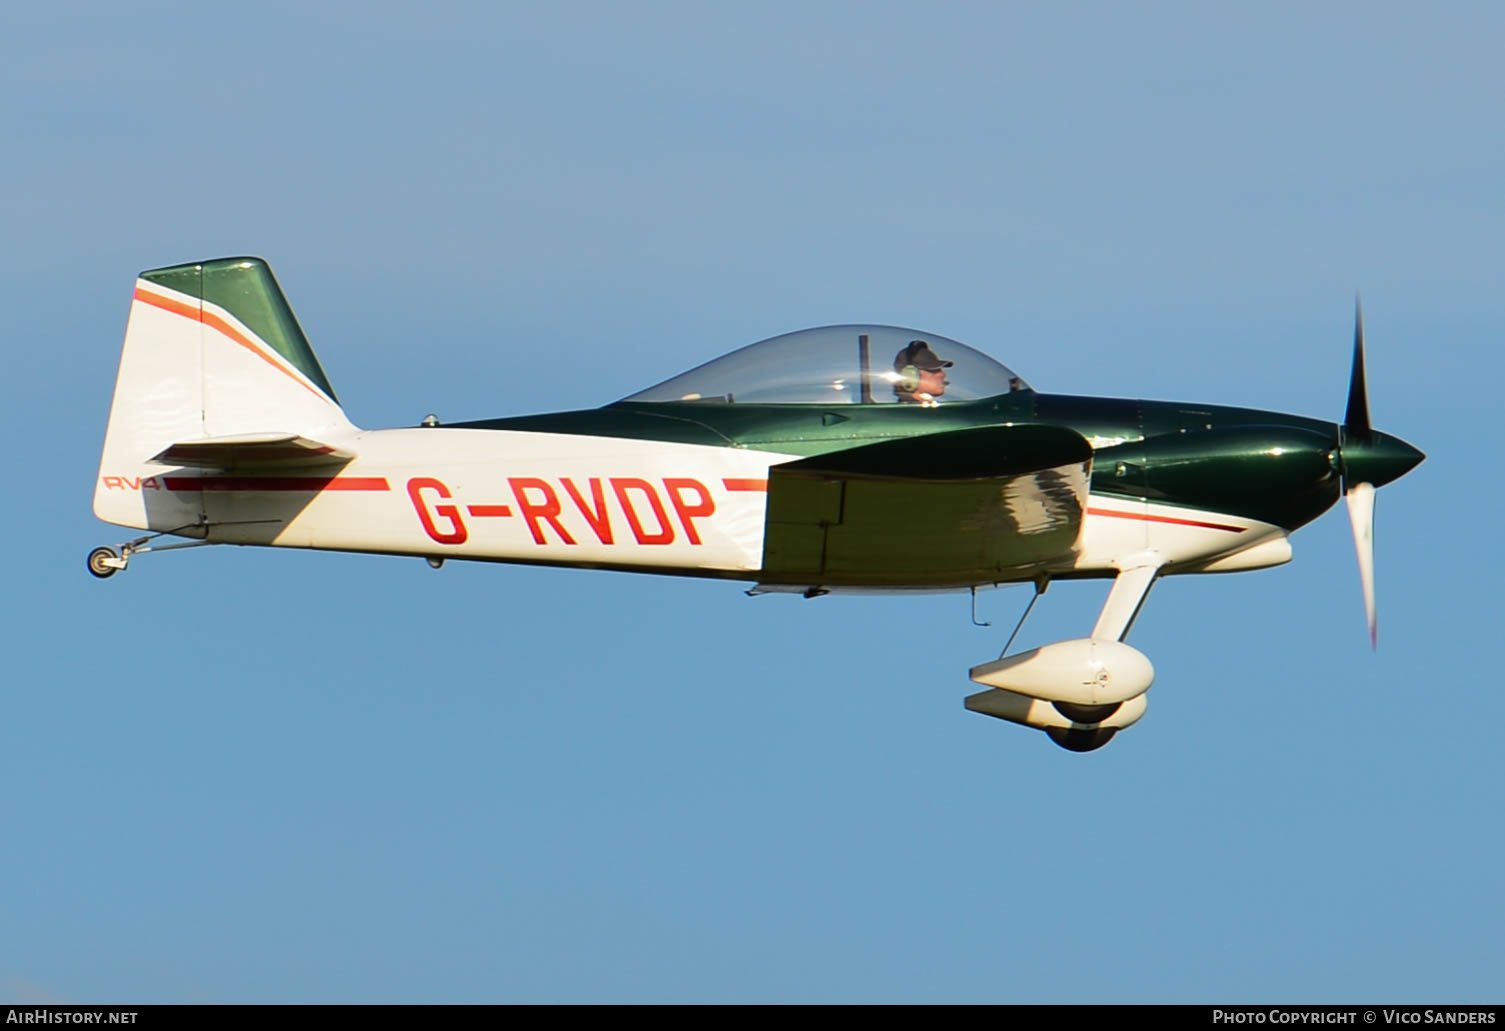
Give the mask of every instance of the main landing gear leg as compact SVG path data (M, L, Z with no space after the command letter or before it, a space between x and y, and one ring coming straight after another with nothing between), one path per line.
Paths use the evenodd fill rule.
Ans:
M1115 579L1096 624L1090 636L1095 639L1121 641L1126 638L1154 583L1159 571L1159 565L1143 565L1121 571Z
M1061 641L1010 656L1006 654L1018 632L1017 626L1003 657L972 668L970 678L988 689L966 697L965 706L969 710L1044 731L1055 744L1070 751L1089 752L1105 746L1121 730L1137 722L1147 708L1145 694L1154 681L1154 670L1147 657L1123 642L1159 571L1158 556L1147 553L1118 571L1090 637ZM1036 599L1046 589L1042 580L1037 585Z

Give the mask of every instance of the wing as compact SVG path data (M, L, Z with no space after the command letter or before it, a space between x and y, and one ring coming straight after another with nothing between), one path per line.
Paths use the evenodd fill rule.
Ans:
M775 466L770 472L762 579L763 583L882 587L954 587L1024 578L1072 557L1077 550L1086 503L1093 449L1082 436L1068 429L1042 426L997 426L944 432L866 445Z

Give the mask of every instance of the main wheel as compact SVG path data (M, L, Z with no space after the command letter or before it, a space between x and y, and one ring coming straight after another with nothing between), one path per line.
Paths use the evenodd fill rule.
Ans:
M1052 703L1054 708L1064 716L1074 722L1084 724L1094 724L1113 716L1121 707L1122 703L1115 703L1100 705L1089 705L1057 701Z
M118 553L111 547L99 547L89 553L87 563L89 572L97 578L107 578L115 574L119 570L116 566L107 564L106 560L118 559Z
M1045 731L1055 743L1064 749L1075 752L1086 752L1098 749L1109 743L1117 733L1117 728L1097 728L1092 730L1049 728Z

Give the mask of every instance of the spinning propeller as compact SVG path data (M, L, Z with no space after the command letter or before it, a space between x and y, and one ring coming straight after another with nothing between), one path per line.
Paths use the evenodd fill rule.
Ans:
M1355 542L1368 625L1372 647L1377 647L1377 623L1374 580L1374 519L1375 489L1398 478L1423 460L1425 454L1398 438L1373 430L1370 424L1364 365L1362 306L1356 304L1354 355L1346 412L1339 433L1338 464Z

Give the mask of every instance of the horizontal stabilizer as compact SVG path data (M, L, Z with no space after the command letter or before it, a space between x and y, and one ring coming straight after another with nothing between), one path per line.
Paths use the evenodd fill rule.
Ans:
M288 466L343 465L356 457L353 451L320 442L297 434L266 433L210 437L174 443L150 459L153 464L227 470Z

